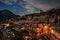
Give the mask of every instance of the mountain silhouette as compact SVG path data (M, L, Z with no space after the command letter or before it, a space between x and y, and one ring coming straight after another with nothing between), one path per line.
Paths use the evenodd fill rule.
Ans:
M10 11L8 10L3 10L1 11L0 12L0 21L12 18L16 18L18 16L16 15Z
M33 16L31 17L38 16L43 16L49 14L47 15L51 15L55 14L56 16L60 15L60 9L56 9L54 8L45 12L44 12L39 13L27 14L22 17L26 17L27 18L29 16Z

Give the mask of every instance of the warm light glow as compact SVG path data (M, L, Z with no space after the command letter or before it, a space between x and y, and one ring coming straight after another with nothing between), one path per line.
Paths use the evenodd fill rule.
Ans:
M13 34L12 34L14 38L15 36L14 32Z
M47 25L45 25L43 29L46 34L48 34L50 29L51 28Z
M20 29L22 30L26 29L24 28L24 27Z
M45 26L43 27L46 29L49 27Z
M54 30L51 30L51 33L54 33Z
M10 26L10 24L5 24L5 28L6 27Z
M41 32L41 29L43 28L36 28L37 32Z
M44 26L44 30L47 31L49 29L48 26Z
M28 40L28 38L30 37L26 36L25 35L24 40Z

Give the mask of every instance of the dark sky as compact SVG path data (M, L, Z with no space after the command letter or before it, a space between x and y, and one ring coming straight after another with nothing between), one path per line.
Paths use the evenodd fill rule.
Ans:
M7 9L11 11L16 14L21 15L23 15L33 13L38 12L39 14L40 10L44 10L45 11L49 9L55 8L59 6L60 6L60 0L0 0L0 10Z

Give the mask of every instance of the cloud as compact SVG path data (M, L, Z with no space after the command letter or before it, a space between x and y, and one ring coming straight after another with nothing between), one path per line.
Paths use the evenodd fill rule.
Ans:
M57 7L59 4L60 6L60 0L23 0L27 2L26 5L28 5L28 4L33 6L34 7L44 10L45 10Z
M26 9L25 12L21 12L21 13L25 13L25 14L38 12L39 13L41 9L44 11L45 11L49 9L55 8L60 5L60 0L0 0L0 2L1 2L7 5L14 5L12 4L17 3L17 5L19 5L25 9ZM35 8L39 9L37 12Z
M31 12L32 11L34 10L34 7L44 10L45 10L57 7L59 4L60 6L60 0L4 0L0 0L0 2L4 3L8 5L13 5L13 3L17 3L15 2L20 1L18 2L19 4L20 5L25 8L28 9L30 9ZM29 11L29 10L28 10L28 11Z
M23 0L24 2L23 8L24 7L26 9L27 9L25 13L24 11L25 14L34 13L39 13L41 9L44 11L48 10L49 9L55 8L60 5L60 0ZM35 8L39 9L37 12ZM23 2L22 3L23 5Z
M39 10L40 11L36 11L35 7L31 4L31 0L29 1L30 0L26 1L28 0L22 0L24 1L24 5L22 6L27 10L23 13L27 14L30 13L28 14L33 13L37 13L41 11ZM37 9L38 9L38 8L37 7Z
M17 0L16 0L0 0L0 2L1 2L7 5L14 5L12 4L17 2Z

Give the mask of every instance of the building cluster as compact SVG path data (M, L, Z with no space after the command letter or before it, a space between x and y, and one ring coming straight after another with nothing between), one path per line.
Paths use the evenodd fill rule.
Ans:
M39 21L41 24L41 22L44 23L60 23L60 9L53 9L46 12L43 12L39 13L29 14L22 16L20 20L24 20L33 21L31 22L36 21L34 22Z
M45 26L43 25L48 24L47 26L51 27L51 24L52 26L56 26L56 28L59 28L60 25L60 9L53 9L46 12L41 12L41 13L28 14L21 17L19 17L14 19L14 18L8 19L8 20L5 20L0 23L0 38L1 40L28 40L29 39L29 40L35 40L35 39L38 40L39 39L39 40L42 40L47 38L43 38L43 39L40 37L40 33L43 32L43 30L45 30L45 28L44 28ZM48 30L46 29L48 31L50 29L48 28ZM47 37L48 40L49 38ZM58 30L60 31L59 29ZM58 25L58 26L57 26ZM44 28L44 29L43 28ZM53 28L54 29L54 28ZM44 32L45 32L45 31ZM40 38L39 37L40 37Z

